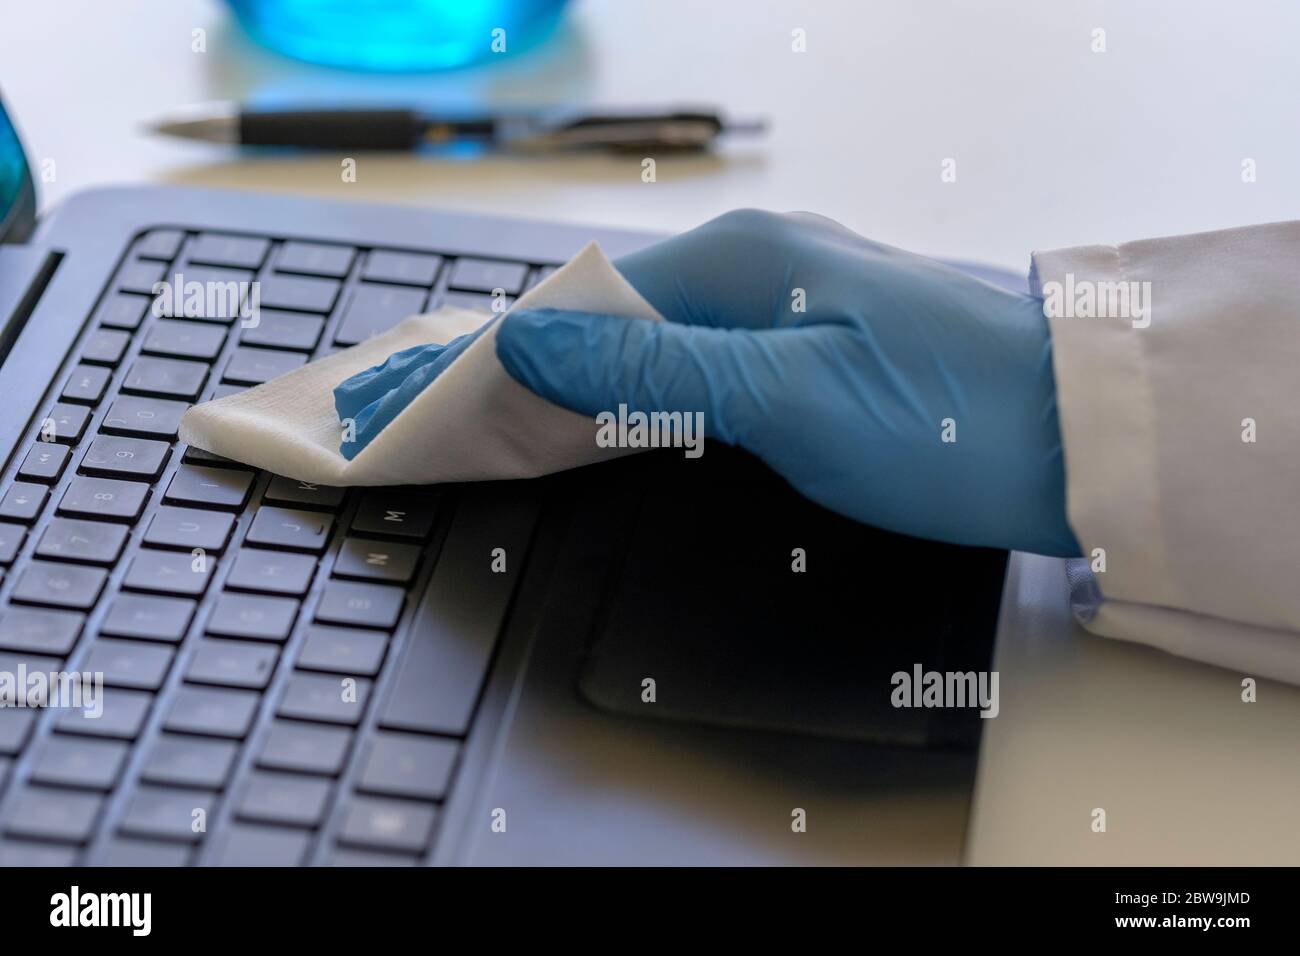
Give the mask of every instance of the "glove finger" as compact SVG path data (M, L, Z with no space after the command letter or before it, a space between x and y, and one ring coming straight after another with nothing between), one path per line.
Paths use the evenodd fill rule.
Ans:
M385 395L400 383L411 371L432 361L447 347L443 344L431 343L405 349L392 354L384 362L357 373L337 385L333 392L336 411L340 419L353 418L365 407Z
M346 429L339 453L351 461L426 388L467 349L481 333L481 329L456 338L444 346L424 347L427 360L422 364L395 362L394 369L401 368L404 373L393 371L391 375L383 375L383 381L391 386L351 415L340 414L340 421L350 418L354 424L351 436Z
M780 366L772 345L758 333L559 310L518 310L506 316L497 339L497 355L513 378L547 400L587 415L615 412L624 404L628 411L702 413L705 434L729 444L745 445L762 419L766 396Z

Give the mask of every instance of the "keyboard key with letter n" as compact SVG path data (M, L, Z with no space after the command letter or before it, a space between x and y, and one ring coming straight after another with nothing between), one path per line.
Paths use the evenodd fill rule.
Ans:
M401 654L397 677L384 696L380 725L389 728L458 736L466 734L529 546L538 511L537 499L516 487L501 489L481 487L466 490L458 506L431 578L411 624L411 632ZM492 551L498 547L506 550L508 571L500 573L492 571Z

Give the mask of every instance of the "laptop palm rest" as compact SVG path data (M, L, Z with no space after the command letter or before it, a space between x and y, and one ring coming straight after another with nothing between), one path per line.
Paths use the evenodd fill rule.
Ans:
M892 675L920 664L926 670L987 670L1005 560L1004 553L942 545L888 533L840 517L804 499L752 457L711 444L703 458L691 462L662 453L638 472L640 501L626 553L580 679L582 696L602 709L628 716L909 746L969 746L979 740L977 710L897 708L891 704Z

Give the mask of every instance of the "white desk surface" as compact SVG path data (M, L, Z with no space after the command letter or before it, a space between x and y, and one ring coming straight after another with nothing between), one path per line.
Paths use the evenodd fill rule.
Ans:
M214 0L50 0L6 4L0 40L3 91L37 160L52 160L53 180L40 183L45 206L87 186L126 182L165 182L291 192L675 231L737 206L818 210L871 237L923 252L1025 268L1030 250L1300 217L1299 6L1259 0L1151 0L986 0L982 3L900 0L578 0L559 37L530 54L457 73L400 78L354 75L295 64L251 47ZM1086 635L1065 619L1058 563L1018 560L1009 593L1015 598L999 643L1003 715L989 723L966 856L970 862L1300 862L1300 772L1294 728L1300 727L1300 690L1263 683L1257 705L1238 702L1239 676ZM641 182L639 160L595 157L431 163L406 157L361 157L357 183L342 184L337 158L239 159L220 147L159 141L139 132L139 124L173 108L205 100L297 93L473 103L714 103L772 120L770 137L713 158L661 158L655 184ZM1093 807L1108 809L1108 833L1090 832ZM791 30L806 30L807 53L791 52ZM207 53L191 52L193 29L207 30ZM956 159L957 182L941 182L941 162ZM1092 53L1093 29L1105 29L1107 52ZM1241 165L1255 160L1258 181L1242 183Z

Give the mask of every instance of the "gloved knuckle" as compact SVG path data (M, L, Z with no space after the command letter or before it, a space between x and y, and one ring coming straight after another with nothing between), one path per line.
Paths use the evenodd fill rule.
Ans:
M756 208L742 208L727 212L711 221L705 226L711 231L735 240L750 241L761 241L788 236L791 225L789 218L784 214Z

